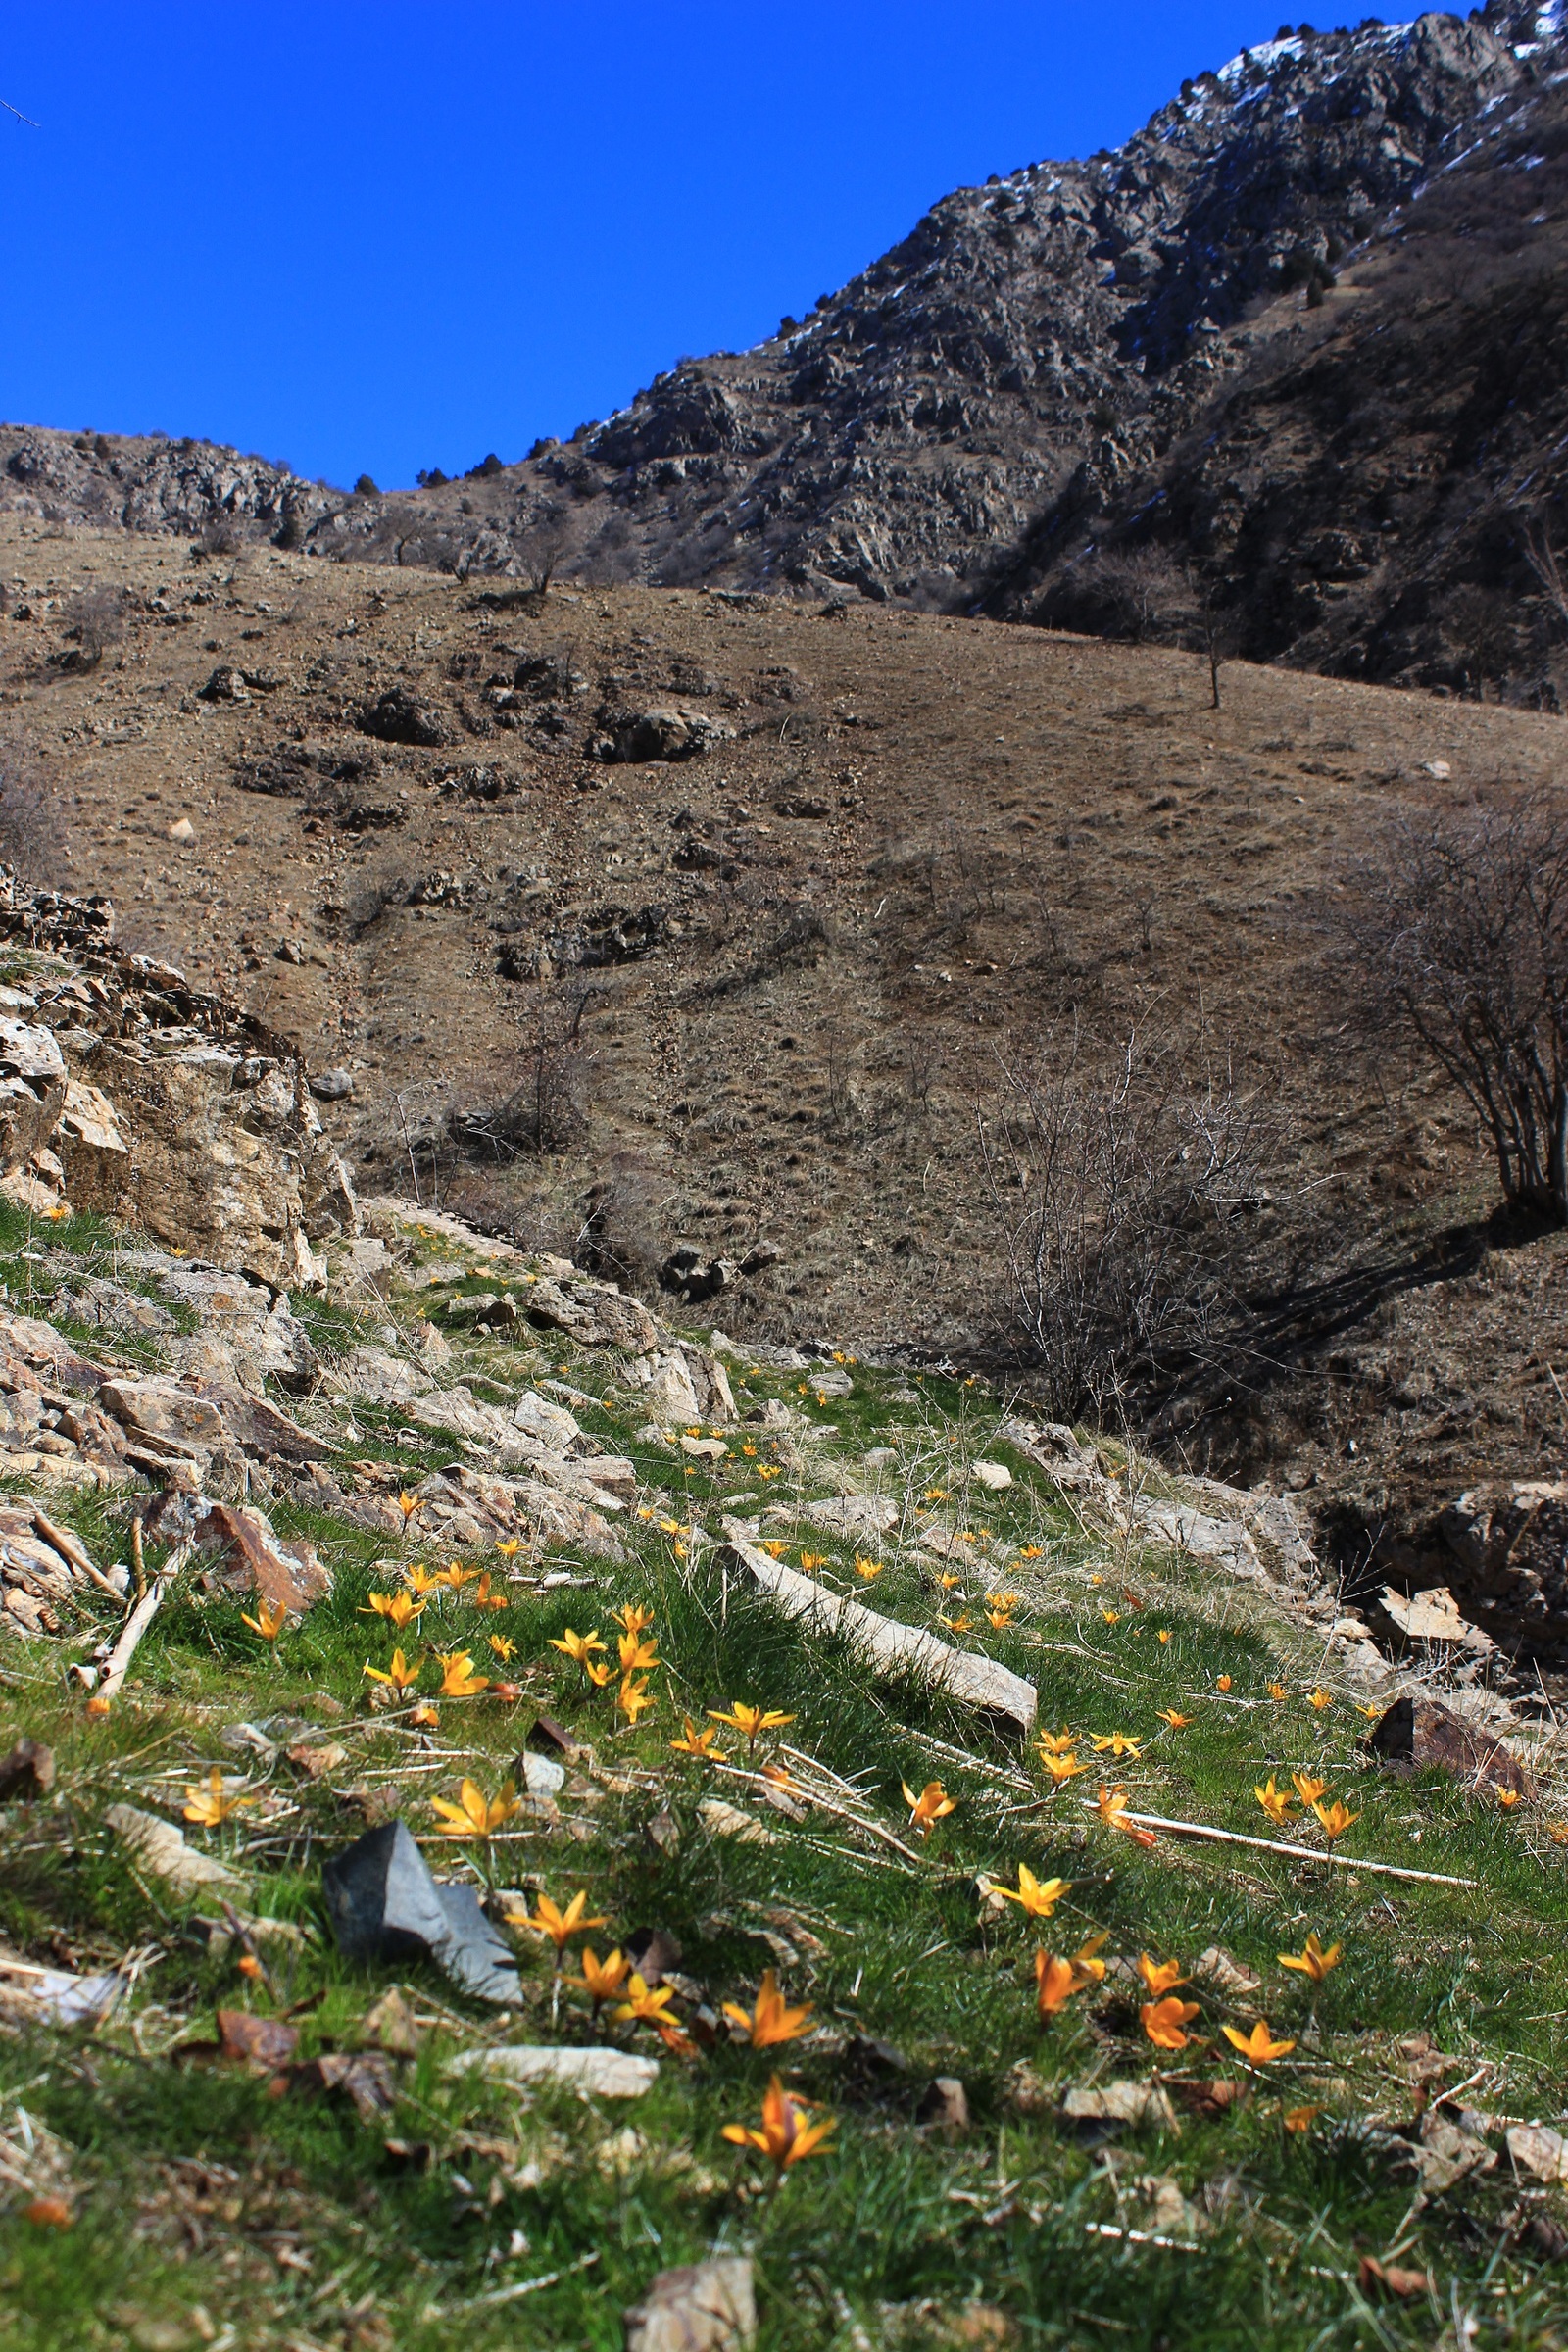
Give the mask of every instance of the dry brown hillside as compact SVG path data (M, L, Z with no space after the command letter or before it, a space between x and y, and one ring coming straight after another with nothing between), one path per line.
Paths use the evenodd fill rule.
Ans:
M1563 1244L1485 1230L1490 1175L1457 1109L1389 1060L1350 1053L1325 970L1319 914L1342 854L1369 841L1391 808L1556 774L1558 719L1233 664L1217 714L1199 660L978 621L666 590L553 591L542 606L438 576L324 566L272 549L199 564L169 544L7 523L0 545L10 593L0 638L6 731L69 808L71 888L110 893L131 943L232 989L355 1088L323 1111L368 1182L411 1190L650 1283L678 1240L741 1260L760 1242L782 1252L710 1310L730 1329L778 1339L826 1335L885 1354L981 1356L994 1340L997 1224L977 1163L974 1120L1007 1056L1075 1021L1089 1046L1115 1044L1134 1021L1204 1026L1255 1075L1275 1069L1307 1116L1306 1165L1330 1187L1338 1288L1288 1303L1254 1380L1167 1440L1232 1469L1317 1488L1349 1557L1387 1505L1405 1529L1484 1473L1551 1474L1560 1462ZM678 750L681 727L710 739L701 757L604 759L603 750ZM649 710L689 713L637 732Z

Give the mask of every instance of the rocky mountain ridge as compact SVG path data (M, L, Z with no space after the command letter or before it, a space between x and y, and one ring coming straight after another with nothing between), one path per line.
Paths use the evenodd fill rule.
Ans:
M1304 26L1195 79L1121 149L1077 164L1039 164L942 199L890 254L756 351L680 362L609 420L508 466L491 458L465 479L402 494L344 497L259 461L187 443L123 443L16 430L0 432L0 506L55 520L275 541L356 561L512 576L546 573L863 596L953 609L989 594L1018 614L1045 516L1095 512L1162 460L1209 398L1283 333L1351 250L1432 177L1548 90L1562 48L1556 10L1511 5L1321 34Z

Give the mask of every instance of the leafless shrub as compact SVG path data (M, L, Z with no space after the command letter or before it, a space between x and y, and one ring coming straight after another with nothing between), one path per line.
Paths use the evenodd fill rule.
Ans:
M568 1254L589 1273L645 1297L658 1289L660 1268L667 1250L661 1233L664 1192L652 1168L631 1154L621 1153L612 1158L608 1175L592 1184L585 1202L581 1226Z
M466 1157L502 1166L524 1156L564 1152L581 1141L586 1124L584 1100L589 1057L581 1042L581 1020L594 992L582 989L570 1002L541 989L513 1063L502 1086L483 1099L454 1107L448 1123L449 1138Z
M246 550L245 533L233 518L220 515L208 522L190 545L190 561L198 565L210 559L237 556Z
M1229 1062L1193 1061L1178 1043L1134 1030L1113 1064L1089 1061L1076 1030L1031 1058L1001 1056L1001 1100L978 1114L979 1144L991 1200L1003 1231L1006 1271L1003 1319L1011 1345L1043 1387L1052 1411L1061 1420L1113 1417L1195 1365L1212 1370L1243 1344L1247 1293L1255 1277L1272 1171L1284 1155L1284 1119L1273 1100L1241 1084Z
M1568 1225L1568 817L1560 792L1535 791L1510 800L1398 819L1359 866L1346 943L1366 1028L1379 1039L1402 1035L1468 1102L1491 1140L1504 1200Z
M68 862L67 825L60 795L23 749L13 745L0 745L0 862L11 868L23 882L35 887L58 886Z
M98 668L106 653L122 640L125 631L123 593L106 585L81 590L68 601L62 612L62 623L70 644L66 652L53 658L54 665L66 672L82 672Z

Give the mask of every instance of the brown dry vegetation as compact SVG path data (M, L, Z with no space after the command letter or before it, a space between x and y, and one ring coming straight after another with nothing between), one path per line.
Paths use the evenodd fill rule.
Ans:
M1462 1106L1347 1029L1346 977L1326 949L1323 913L1390 812L1556 777L1560 720L1232 663L1215 713L1201 658L949 618L636 589L563 591L498 611L470 582L318 564L275 550L197 562L171 545L9 525L0 546L11 594L0 636L5 726L68 806L74 888L109 891L134 945L174 957L302 1038L314 1065L351 1068L357 1095L325 1112L369 1180L421 1193L649 1281L677 1239L737 1257L758 1239L781 1245L782 1260L711 1310L731 1329L961 1358L996 1348L1000 1237L974 1131L1010 1057L1077 1030L1084 1052L1109 1051L1138 1023L1234 1056L1246 1084L1284 1090L1299 1136L1285 1215L1310 1231L1295 1285L1258 1317L1248 1373L1222 1391L1164 1398L1158 1432L1196 1458L1318 1489L1350 1557L1387 1502L1404 1526L1483 1473L1555 1470L1563 1442L1563 1239L1486 1228L1494 1180ZM586 755L603 710L680 702L737 730L701 760L610 766ZM75 596L124 587L125 636L88 675L57 663ZM444 745L391 746L362 731L364 706L396 687L436 712ZM556 659L556 689L496 709L521 661ZM198 697L221 663L273 679L237 704ZM644 956L594 964L568 960L606 933L607 909Z

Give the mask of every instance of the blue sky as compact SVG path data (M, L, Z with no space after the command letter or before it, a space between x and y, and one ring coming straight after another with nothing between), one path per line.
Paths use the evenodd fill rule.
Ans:
M1277 32L1280 0L1177 6L1005 0L659 0L659 5L404 0L138 0L0 10L0 95L38 121L34 130L0 117L0 216L7 223L0 416L70 428L205 434L343 483L367 468L386 487L435 465L450 472L610 412L679 355L752 344L864 267L952 186L1118 141L1195 74Z

